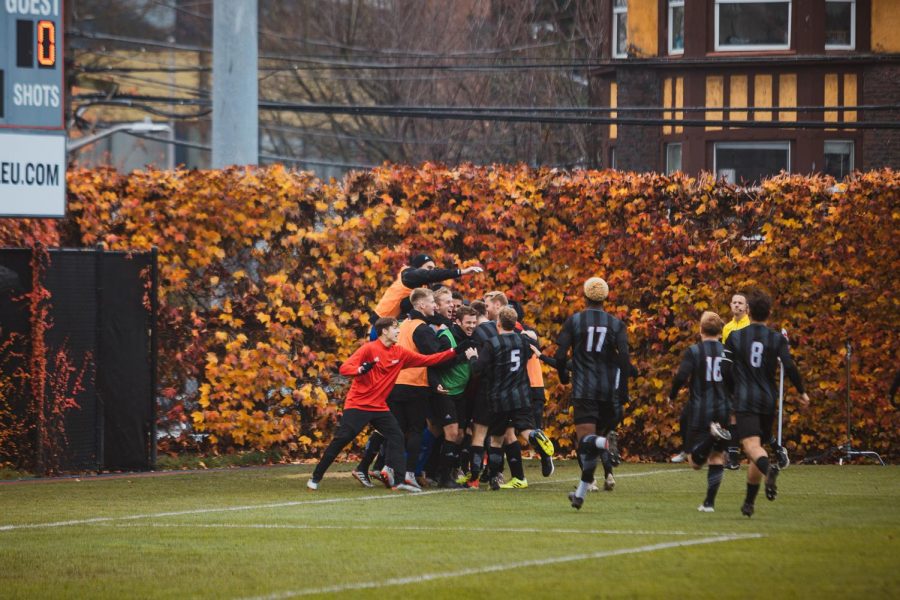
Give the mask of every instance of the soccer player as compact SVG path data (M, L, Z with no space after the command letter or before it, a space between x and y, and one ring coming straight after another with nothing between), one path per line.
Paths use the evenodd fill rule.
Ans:
M532 348L516 330L517 315L513 308L506 306L498 311L497 335L490 338L482 345L473 367L475 373L489 375L486 395L491 411L488 433L495 439L513 439L504 448L496 447L492 442L488 455L488 467L491 490L501 489L499 475L505 451L508 460L512 478L505 488L527 488L521 456L521 447L515 436L514 421L516 414L524 409L530 410L530 386L525 364L532 354Z
M403 435L396 419L389 410L385 400L402 369L436 365L454 358L457 353L453 349L428 356L407 350L397 344L400 331L396 318L379 318L374 325L379 337L374 341L365 343L340 366L340 374L354 378L345 400L344 411L334 437L315 468L307 486L310 490L317 490L326 471L341 451L370 423L387 438L387 466L381 471L382 480L386 486L394 489L415 492L421 491L418 487L396 482L394 474L398 469L402 471L404 463L403 448ZM466 357L473 357L477 354L473 349L469 349Z
M409 266L403 268L395 280L384 293L375 308L375 312L378 317L398 317L401 311L400 307L403 300L409 298L413 289L451 279L455 279L470 273L480 273L484 270L479 266L470 266L463 269L456 268L450 269L436 269L434 260L426 254L419 254L412 259Z
M771 310L771 298L759 291L752 291L747 296L751 324L746 327L732 332L725 343L726 357L731 360L723 364L723 375L732 395L738 434L744 453L751 462L748 472L746 497L740 512L748 517L752 516L761 481L765 476L765 490L767 499L774 501L777 495L776 480L780 470L777 464L771 464L761 441L770 439L775 415L778 392L775 376L778 360L799 393L801 406L806 407L810 400L804 389L801 378L791 356L787 341L782 334L765 326Z
M453 479L453 474L459 463L464 430L467 421L465 392L471 376L471 367L468 361L444 364L440 367L428 370L435 373L438 380L437 394L433 395L432 415L443 428L444 440L438 471L438 485L443 488L451 488L466 487ZM438 338L448 343L450 348L455 348L462 344L470 343L477 323L476 311L467 306L460 306L456 311L456 321L451 327L438 331Z
M603 303L609 292L607 283L602 278L592 277L584 283L583 290L587 305L586 309L571 316L566 320L557 341L556 364L561 383L565 384L569 382L567 354L572 349L572 394L578 454L582 468L581 480L575 492L569 494L571 505L579 510L593 482L598 459L602 461L606 478L605 485L610 491L615 484L612 474L611 456L617 453L615 439L609 433L618 421L618 402L624 403L628 396L629 361L627 331L623 322L603 310Z
M732 319L723 327L722 340L723 345L727 340L728 336L734 331L742 329L750 324L748 313L747 296L746 292L739 290L732 297L730 303L730 307L732 314ZM729 470L738 470L740 467L740 448L733 444L728 447L726 466ZM731 433L734 440L736 441L737 435L735 424L735 418L733 414L729 416L728 424L728 428ZM684 410L688 410L687 404ZM685 440L685 448L688 444Z
M700 322L700 342L689 347L685 353L673 381L669 397L669 402L674 403L680 388L689 383L690 396L688 402L689 424L681 431L687 448L691 448L689 459L694 469L699 469L708 461L707 496L698 508L699 512L714 512L715 499L724 474L725 451L727 447L724 442L731 439L731 434L719 424L725 422L730 414L730 406L722 375L722 363L726 360L723 347L719 340L724 321L715 313L708 311L702 314Z

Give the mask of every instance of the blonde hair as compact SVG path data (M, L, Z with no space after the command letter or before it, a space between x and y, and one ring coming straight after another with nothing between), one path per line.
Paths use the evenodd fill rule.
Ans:
M601 302L607 298L609 293L609 287L604 279L597 277L592 277L585 281L583 288L585 297L590 301L595 302Z
M428 297L432 297L434 294L430 289L426 288L416 288L411 292L410 296L410 300L411 304L415 307L417 303L424 299Z

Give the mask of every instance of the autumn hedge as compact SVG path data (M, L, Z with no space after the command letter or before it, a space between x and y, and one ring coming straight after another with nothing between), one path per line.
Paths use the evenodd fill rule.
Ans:
M412 253L429 252L442 264L483 264L486 272L455 283L470 298L490 289L503 289L524 305L528 320L551 349L564 317L581 307L580 285L588 276L601 275L610 283L609 310L627 321L637 377L622 428L621 446L631 458L658 459L673 450L680 406L667 403L667 392L681 352L696 339L698 316L707 308L728 316L727 303L733 290L759 285L775 297L771 326L787 329L813 402L808 411L795 409L796 391L787 387L786 438L797 456L817 454L846 440L845 341L851 338L854 443L895 457L898 415L886 396L895 369L898 316L896 273L900 270L898 176L891 170L853 175L839 190L829 178L784 175L748 190L709 179L602 171L566 171L510 166L448 168L427 163L419 167L387 165L330 183L278 167L216 171L149 171L123 175L107 169L68 173L69 217L57 225L0 219L0 242L10 246L39 240L64 245L143 250L159 246L161 285L160 391L161 427L208 434L206 444L217 451L239 448L276 449L293 456L318 455L338 419L345 384L336 367L359 345L369 327L369 310ZM546 430L564 452L573 446L568 391L547 371Z

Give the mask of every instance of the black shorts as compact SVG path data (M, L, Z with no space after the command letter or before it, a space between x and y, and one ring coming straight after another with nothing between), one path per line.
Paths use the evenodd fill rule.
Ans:
M464 394L449 395L435 393L431 399L431 415L432 423L441 427L454 423L465 426L465 398Z
M483 395L475 393L470 404L470 411L471 419L474 423L487 426L491 424L492 413L489 399Z
M493 436L503 436L508 428L513 427L514 421L517 411L513 410L514 411L505 411L492 414L488 424L488 435Z
M685 438L685 443L684 447L689 450L705 439L710 435L708 426L706 429L691 429L687 430ZM732 441L719 439L717 438L712 447L712 451L717 452L726 452Z
M576 399L571 400L574 407L574 421L575 425L591 423L597 427L598 432L602 430L610 430L616 426L618 419L614 403L610 401L599 401L595 399Z
M741 412L736 414L736 429L738 440L743 440L752 437L759 437L761 443L767 443L771 437L775 416L771 414L761 414Z
M529 405L513 411L512 420L513 426L517 432L534 429L535 428L531 406Z

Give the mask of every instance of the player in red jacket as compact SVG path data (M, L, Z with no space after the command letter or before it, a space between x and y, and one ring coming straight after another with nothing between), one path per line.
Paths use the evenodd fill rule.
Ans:
M341 375L354 377L345 401L344 411L333 440L326 449L307 484L308 489L316 490L325 472L341 451L370 423L386 438L388 454L382 478L386 486L401 490L418 492L422 490L402 483L395 485L394 470L399 469L402 474L405 463L403 435L395 418L388 409L386 400L401 370L405 368L433 366L454 358L457 352L465 351L467 356L474 356L478 353L474 349L461 347L426 356L406 349L398 345L399 327L397 320L390 317L377 319L374 328L378 338L361 346L340 368Z

